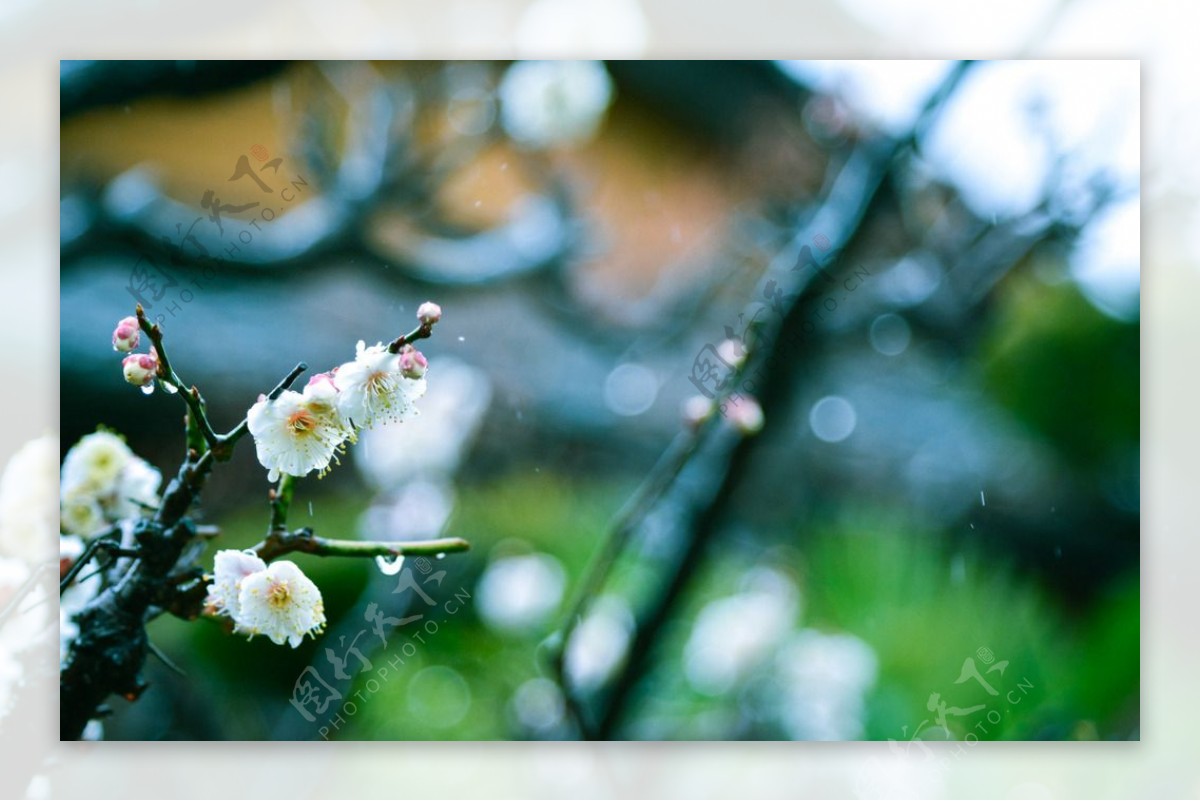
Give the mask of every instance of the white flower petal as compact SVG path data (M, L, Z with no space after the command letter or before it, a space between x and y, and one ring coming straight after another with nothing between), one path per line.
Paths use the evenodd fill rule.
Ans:
M305 396L293 391L285 391L275 400L262 399L249 410L247 417L249 430L255 441L259 462L270 471L273 482L279 473L302 477L313 470L325 471L341 445L350 436L350 431L327 399Z
M238 598L239 610L234 618L236 625L235 631L253 636L262 635L281 645L286 642L297 648L305 636L319 632L325 625L323 602L319 589L293 562L280 561L242 579Z
M425 394L426 380L406 378L402 373L400 355L388 352L386 347L380 343L368 348L359 342L355 360L342 365L335 371L334 382L338 391L337 404L341 416L362 428L372 428L376 423L399 422L410 418L417 413L414 402Z
M248 576L266 570L266 563L253 552L227 549L218 552L214 558L214 577L206 602L207 609L210 613L223 614L236 619L239 611L239 594L243 580Z

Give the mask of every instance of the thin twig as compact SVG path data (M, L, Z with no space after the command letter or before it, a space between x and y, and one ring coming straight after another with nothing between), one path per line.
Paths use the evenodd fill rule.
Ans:
M372 557L435 556L439 554L468 551L470 547L469 541L457 537L405 542L389 542L334 539L316 536L310 528L304 528L294 531L275 531L251 549L266 562L292 552L299 552L317 556L358 557Z
M218 441L218 437L207 417L203 401L196 386L188 387L171 366L163 341L162 327L156 323L150 323L140 303L136 307L136 316L140 327L153 342L158 362L158 378L176 388L189 408L190 420L198 427L209 447L215 447Z
M422 339L430 338L434 324L433 322L422 322L418 327L406 334L399 336L388 345L388 352L394 354L398 353L403 346Z

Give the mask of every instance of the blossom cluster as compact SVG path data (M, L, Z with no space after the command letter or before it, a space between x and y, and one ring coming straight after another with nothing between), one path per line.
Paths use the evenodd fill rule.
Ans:
M132 452L122 437L104 429L84 437L69 450L62 465L60 481L60 529L63 534L89 538L103 531L118 520L139 517L144 512L158 507L158 492L162 477L158 470Z
M417 414L415 403L426 391L425 374L429 363L424 355L410 344L405 344L395 352L381 342L369 347L362 341L358 341L355 359L312 377L302 392L286 390L274 397L261 396L247 413L248 430L254 439L259 462L269 471L268 479L274 483L283 475L301 477L314 470L323 476L347 441L355 441L357 431L392 422L401 422ZM422 326L432 326L440 319L441 309L435 304L426 302L419 307L417 315Z
M123 374L128 383L142 388L145 393L153 390L153 382L158 373L159 363L158 355L154 347L150 347L148 353L134 353L140 342L140 328L138 318L130 316L119 321L112 335L112 343L114 351L130 354L122 360Z
M234 622L234 633L265 636L279 646L287 642L296 649L306 635L315 635L323 629L326 621L320 589L291 561L277 561L268 565L252 551L227 550L218 551L214 559L214 574L204 609L208 614L228 617Z

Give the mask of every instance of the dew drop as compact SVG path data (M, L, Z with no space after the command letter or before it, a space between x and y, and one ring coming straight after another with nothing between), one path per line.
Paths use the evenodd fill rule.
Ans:
M154 391L154 387L153 383L140 387L143 394L147 395L151 395Z
M438 553L435 558L439 560L441 560L445 558L446 554L444 553Z
M375 560L378 567L383 574L389 576L398 574L403 567L404 560L404 556L384 556L376 556Z

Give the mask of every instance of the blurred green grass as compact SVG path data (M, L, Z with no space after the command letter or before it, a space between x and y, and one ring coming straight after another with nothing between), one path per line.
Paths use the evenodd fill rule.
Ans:
M994 556L949 548L938 535L914 530L881 512L820 524L805 536L781 531L762 539L778 543L755 553L733 543L719 543L697 575L658 647L656 665L638 690L630 733L685 739L716 736L772 739L780 732L745 718L746 696L755 689L753 676L722 697L710 698L691 688L684 677L682 651L696 616L708 601L733 594L749 569L768 565L796 578L802 602L795 626L852 633L873 647L879 661L879 680L866 696L865 737L903 740L931 715L925 703L933 691L960 707L986 702L1003 716L981 739L1125 738L1138 736L1139 610L1136 574L1090 610L1063 610L1055 599ZM448 557L444 596L459 585L472 592L490 556L536 550L561 560L570 582L557 612L546 624L521 634L496 632L483 623L472 600L370 694L367 671L357 675L354 690L370 697L336 734L341 739L501 739L528 736L515 725L510 700L521 683L545 673L539 645L552 631L616 509L632 490L631 484L574 480L528 471L461 488L448 531L472 540L472 552ZM205 620L191 624L163 617L151 626L152 639L189 673L183 680L158 667L151 676L182 694L176 718L192 710L201 720L178 719L158 737L270 738L274 720L286 713L293 682L323 644L309 641L297 650L228 635L220 624ZM331 624L353 606L375 568L371 562L295 556L323 591ZM320 487L301 484L295 521L327 532L352 533L368 497L314 495L312 520L307 519L307 493ZM1009 665L1003 676L991 674L1002 696L991 700L977 684L955 684L964 661L984 646ZM267 520L264 509L247 509L222 521L221 547L245 547L257 541ZM130 705L121 733L129 737L152 723L154 703ZM1032 686L1017 705L1005 703L1002 694L1020 681ZM631 586L628 563L613 587Z

